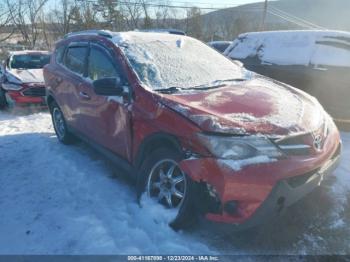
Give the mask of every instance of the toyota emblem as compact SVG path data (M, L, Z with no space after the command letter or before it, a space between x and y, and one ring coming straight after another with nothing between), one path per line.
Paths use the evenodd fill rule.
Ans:
M322 149L322 136L320 135L316 135L314 138L314 139L313 143L316 150L319 151Z

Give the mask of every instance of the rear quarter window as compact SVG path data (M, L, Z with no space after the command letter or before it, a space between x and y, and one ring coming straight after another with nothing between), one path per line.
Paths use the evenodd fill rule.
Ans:
M55 51L55 59L56 63L62 64L63 62L63 57L65 49L65 46L59 46L61 47L57 47Z

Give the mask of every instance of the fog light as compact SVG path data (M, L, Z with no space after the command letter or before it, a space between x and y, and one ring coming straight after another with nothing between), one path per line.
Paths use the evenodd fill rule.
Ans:
M226 212L231 215L233 215L237 214L238 204L238 202L234 200L230 201L229 201L225 203L224 208L225 212Z

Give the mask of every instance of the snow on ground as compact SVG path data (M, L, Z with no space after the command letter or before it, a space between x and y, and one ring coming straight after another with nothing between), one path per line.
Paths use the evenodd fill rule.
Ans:
M350 133L343 133L344 149L342 163L330 180L302 201L288 210L285 215L259 228L243 232L235 232L201 222L190 231L174 233L168 226L162 208L153 206L141 208L136 204L133 186L120 176L118 171L92 150L81 143L71 146L64 146L57 141L52 128L49 113L38 113L30 115L16 115L0 112L0 254L187 254L191 253L206 254L212 253L241 254L350 254L350 165Z
M42 113L26 116L12 116L8 114L0 113L0 250L0 254L138 254L177 253L181 254L196 253L212 253L205 245L191 240L190 236L180 232L176 233L171 230L163 219L159 219L160 211L155 218L149 210L154 212L154 208L140 209L136 202L134 190L131 186L121 179L115 179L112 169L104 161L83 145L79 145L68 147L59 143L54 135L49 114Z

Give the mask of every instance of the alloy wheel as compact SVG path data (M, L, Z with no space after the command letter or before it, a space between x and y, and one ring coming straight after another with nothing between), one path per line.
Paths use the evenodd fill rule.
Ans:
M149 197L155 199L160 203L169 208L180 208L184 200L187 188L187 183L185 175L175 161L171 159L167 159L157 162L154 166L149 173L147 184L147 193Z
M65 133L65 125L63 116L60 110L56 107L55 107L52 114L53 116L53 120L56 132L58 137L61 139L64 137Z

